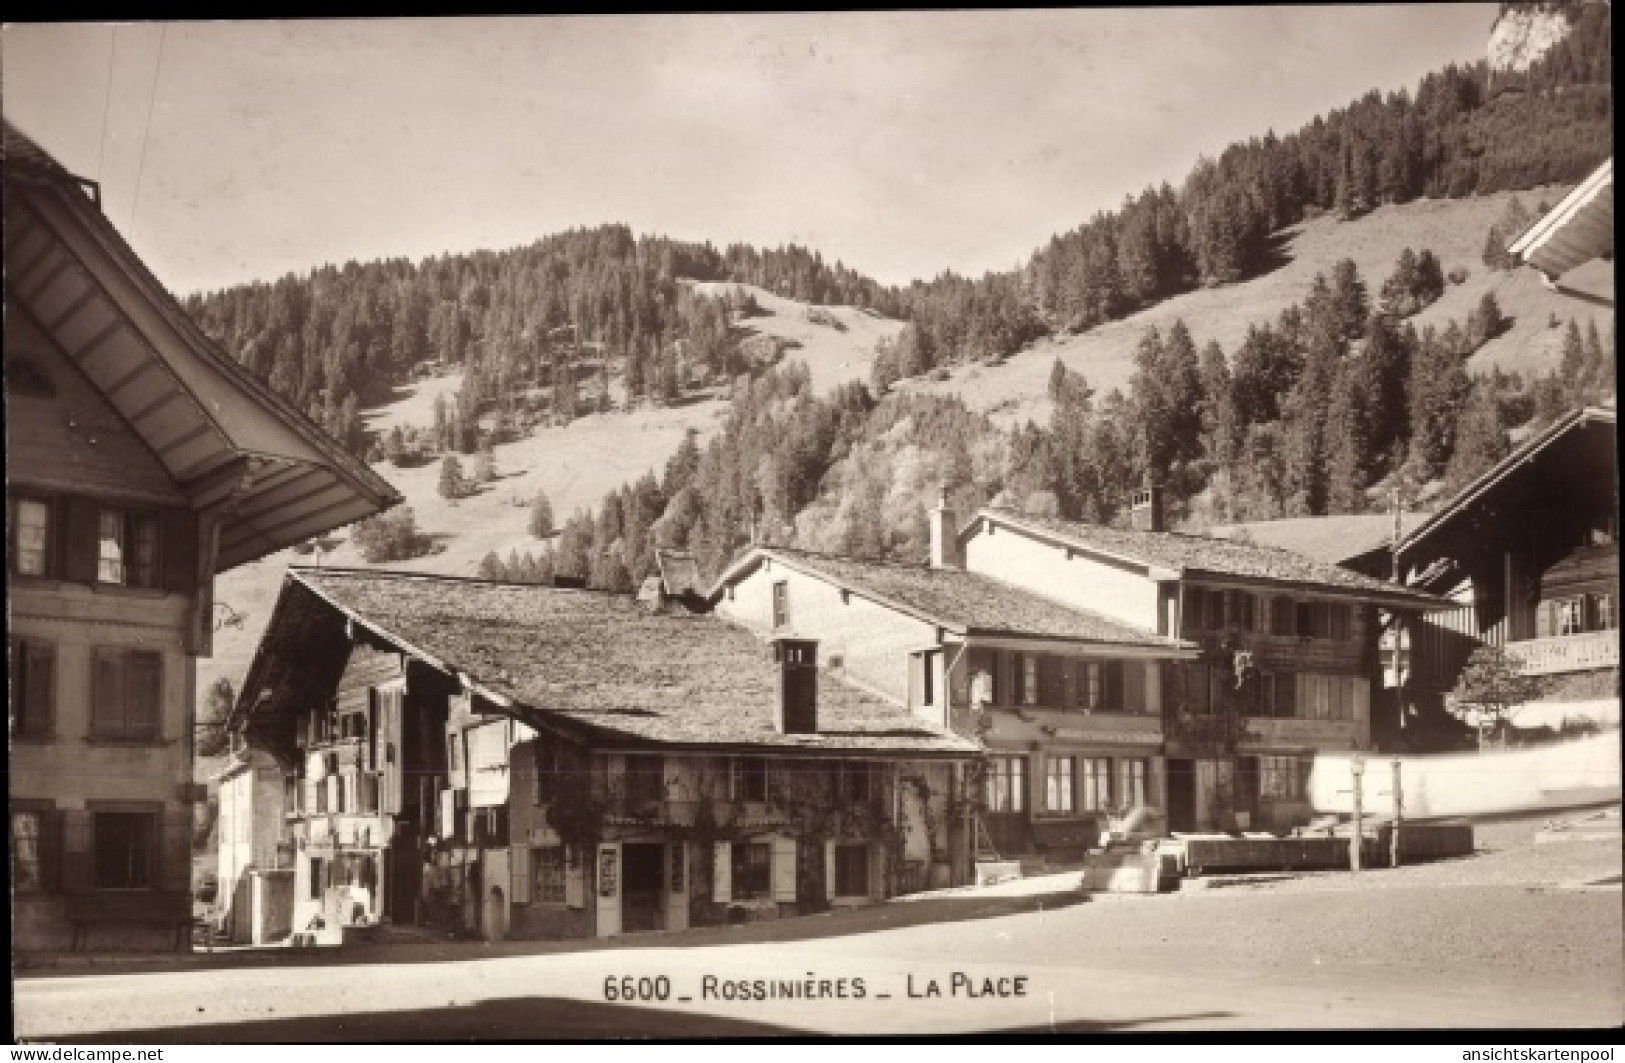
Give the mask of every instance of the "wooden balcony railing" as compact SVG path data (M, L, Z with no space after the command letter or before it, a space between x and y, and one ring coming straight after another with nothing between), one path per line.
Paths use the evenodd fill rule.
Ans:
M1617 631L1605 630L1594 632L1510 642L1505 647L1507 654L1519 660L1524 675L1543 675L1611 667L1619 665L1619 635Z

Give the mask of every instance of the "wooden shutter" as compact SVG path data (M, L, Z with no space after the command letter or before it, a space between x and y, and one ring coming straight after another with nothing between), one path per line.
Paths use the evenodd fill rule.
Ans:
M835 844L833 840L824 840L823 847L824 890L826 900L832 900L836 895L836 884L835 880L836 870Z
M63 891L73 893L85 892L93 889L92 832L93 828L92 813L82 809L66 809L61 812L61 835L62 845L61 882Z
M98 648L93 653L92 733L103 736L122 736L125 732L124 686L121 652L112 649Z
M161 587L173 593L190 594L197 581L198 517L192 510L171 510L163 513L159 526L160 543Z
M1556 601L1541 601L1536 611L1537 623L1536 637L1541 638L1553 637L1556 630Z
M511 882L510 895L514 904L530 904L532 899L531 887L532 881L531 851L527 846L515 845L511 847L510 864L510 872Z
M717 903L729 903L732 899L731 866L731 842L719 841L714 843L713 855L712 900Z
M1121 665L1123 680L1123 698L1122 711L1134 714L1140 714L1148 711L1147 700L1147 665L1139 661L1128 661Z
M380 705L384 744L381 754L382 760L380 767L384 784L381 799L381 813L400 816L403 806L404 777L403 692L398 690L384 692Z
M1352 719L1358 723L1365 723L1369 721L1370 715L1370 681L1365 678L1356 678L1351 681L1352 695Z
M43 892L56 893L61 890L62 872L62 812L51 808L40 813L40 836L38 842L38 849L40 872L40 886Z
M95 583L97 579L99 546L99 505L92 499L80 496L66 496L61 507L64 523L63 548L64 552L63 577L72 582Z
M25 686L23 693L24 700L20 707L26 734L47 735L54 731L55 679L55 646L51 643L27 640L21 644L25 659L22 663Z
M1107 712L1124 712L1124 662L1115 660L1103 662L1103 687L1104 707Z
M797 845L793 838L774 837L771 844L771 867L772 899L776 902L793 903L796 899Z
M570 845L565 848L565 902L567 907L578 909L584 907L585 883L585 862L578 846Z
M871 845L869 866L870 874L870 898L877 900L883 900L886 896L886 876L887 850L883 844L878 842Z
M159 836L156 842L156 874L153 879L161 890L184 892L189 889L191 878L191 847L192 819L190 805L173 805L165 808L158 818Z
M126 681L128 685L125 701L126 728L128 734L146 737L159 737L162 732L162 656L156 652L138 651L126 655Z

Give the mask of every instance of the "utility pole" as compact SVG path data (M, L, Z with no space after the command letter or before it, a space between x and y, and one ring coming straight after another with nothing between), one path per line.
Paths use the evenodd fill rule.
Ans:
M1401 829L1403 809L1402 768L1401 760L1396 756L1392 761L1392 783L1393 819L1390 837L1390 866L1397 869L1401 863Z
M1352 871L1359 872L1362 866L1363 830L1362 786L1364 766L1364 756L1356 752L1351 761L1353 818L1350 845L1350 866Z
M1406 713L1404 701L1404 679L1402 671L1402 645L1405 633L1403 616L1397 610L1393 615L1393 666L1397 729L1404 730L1406 720ZM1402 475L1396 471L1391 495L1393 520L1391 554L1391 581L1397 585L1402 582L1399 551L1402 534Z

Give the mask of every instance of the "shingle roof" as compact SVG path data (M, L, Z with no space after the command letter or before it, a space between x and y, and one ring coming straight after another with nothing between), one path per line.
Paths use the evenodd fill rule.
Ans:
M1039 517L987 506L974 519L986 518L1052 535L1070 544L1151 566L1174 570L1181 577L1225 577L1314 587L1319 590L1431 607L1442 603L1435 596L1355 573L1348 569L1276 547L1190 534L1121 529L1050 517Z
M1283 519L1232 524L1213 528L1209 534L1215 538L1258 544L1287 550L1329 563L1340 563L1389 546L1392 540L1393 516L1386 514L1348 514ZM1426 513L1406 513L1401 515L1401 531L1402 537L1428 518Z
M974 754L976 744L932 727L900 707L820 673L817 735L780 735L773 724L778 676L768 646L746 630L709 615L648 613L624 595L393 572L295 569L288 576L363 623L448 671L464 673L481 687L554 722L579 725L598 741L706 746L757 746L788 751L914 754Z
M952 568L934 568L927 565L857 559L778 547L759 547L733 568L750 563L752 558L766 556L809 573L817 574L873 599L961 633L1059 639L1171 649L1192 645L1091 612L1064 605L985 575Z

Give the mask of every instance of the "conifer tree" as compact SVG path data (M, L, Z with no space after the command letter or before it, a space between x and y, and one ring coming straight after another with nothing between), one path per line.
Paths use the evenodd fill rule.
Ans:
M531 536L538 539L549 539L555 532L553 511L549 500L544 492L538 491L532 503L528 524L528 529Z
M1505 457L1510 448L1500 417L1499 408L1494 392L1488 381L1482 380L1471 389L1470 397L1460 410L1454 434L1454 448L1445 471L1445 488L1448 495L1453 495Z

